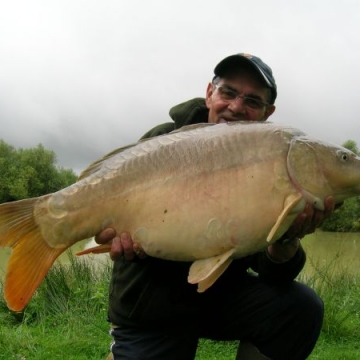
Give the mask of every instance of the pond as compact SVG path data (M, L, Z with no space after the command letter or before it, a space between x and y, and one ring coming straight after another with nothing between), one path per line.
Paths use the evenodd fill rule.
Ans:
M317 231L316 233L308 236L302 240L303 245L306 251L308 259L304 270L305 274L311 274L318 268L322 266L327 266L336 267L336 269L349 271L354 274L360 275L360 233L338 233ZM0 278L2 278L5 272L7 262L10 252L10 248L0 248ZM76 252L83 248L88 241L84 241L77 244L73 247L73 251ZM64 254L56 261L60 261L66 264L67 258L66 254Z
M2 279L5 273L8 260L11 250L10 248L1 248L0 246L0 279ZM79 251L82 250L89 241L90 240L85 240L76 244L71 248L74 254L75 253ZM59 261L62 263L67 263L68 261L68 257L65 252L55 261ZM36 261L35 258L34 261Z
M302 240L303 246L307 255L307 262L304 270L306 274L311 274L318 268L327 267L331 267L331 271L346 271L356 275L360 275L360 233L347 233L325 232L318 231L313 234L306 237Z

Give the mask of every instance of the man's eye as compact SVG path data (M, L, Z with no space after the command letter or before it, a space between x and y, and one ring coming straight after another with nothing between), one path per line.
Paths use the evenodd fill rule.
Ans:
M235 99L237 97L237 93L235 93L235 92L228 89L221 88L221 95L226 98L229 99Z
M252 108L256 108L255 109L263 107L262 106L262 102L257 99L249 97L246 97L245 100L246 105Z

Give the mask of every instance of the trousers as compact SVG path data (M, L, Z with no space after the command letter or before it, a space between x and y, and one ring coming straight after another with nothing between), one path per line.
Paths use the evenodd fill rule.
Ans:
M313 290L305 285L295 281L284 284L270 284L262 282L257 276L249 275L239 283L228 289L208 289L199 303L197 313L186 325L182 324L178 326L169 320L169 326L158 327L133 324L118 324L110 331L113 338L111 350L115 360L191 360L195 358L199 338L205 338L224 341L233 340L250 343L257 347L262 354L274 360L302 360L307 358L312 351L320 334L324 312L324 306L322 301Z

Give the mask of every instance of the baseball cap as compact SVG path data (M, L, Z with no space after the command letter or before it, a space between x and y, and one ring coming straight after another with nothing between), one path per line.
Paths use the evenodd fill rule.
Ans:
M239 53L234 55L229 56L224 59L215 67L214 72L215 76L222 76L226 74L229 69L237 67L239 68L245 63L250 64L262 77L269 88L271 92L271 96L270 103L273 105L277 96L277 88L275 80L273 76L271 68L260 59L260 58L250 54L244 53Z

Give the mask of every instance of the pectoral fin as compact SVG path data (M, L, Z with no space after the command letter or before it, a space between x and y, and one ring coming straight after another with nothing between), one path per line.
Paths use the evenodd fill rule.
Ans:
M277 219L276 222L270 231L267 238L267 242L269 242L275 238L276 238L277 232L280 228L281 225L294 207L299 203L302 198L302 194L294 194L296 195L291 195L286 198L284 202L284 208L283 210Z
M203 292L211 286L220 277L230 264L233 260L231 257L235 250L236 249L232 249L222 254L209 258L195 261L191 266L189 271L188 282L192 284L198 284L198 292Z

